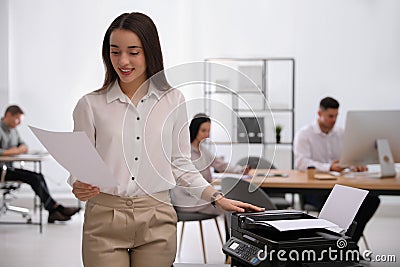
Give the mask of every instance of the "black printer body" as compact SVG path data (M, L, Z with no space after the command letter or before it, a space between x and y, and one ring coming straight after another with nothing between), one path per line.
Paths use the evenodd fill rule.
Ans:
M350 237L324 229L308 229L285 231L281 232L274 227L268 224L268 221L279 220L314 219L316 218L300 211L286 210L274 210L254 213L233 213L231 217L231 238L227 241L223 247L223 252L231 257L231 266L242 267L256 266L263 267L306 266L356 266L359 261L359 249L356 243L353 242Z

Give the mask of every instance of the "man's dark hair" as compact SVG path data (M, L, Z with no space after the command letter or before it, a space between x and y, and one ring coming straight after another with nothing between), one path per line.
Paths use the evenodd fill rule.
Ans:
M18 106L16 105L12 105L8 107L7 108L5 112L5 116L8 112L9 113L14 116L15 115L20 114L24 114L23 110Z
M335 99L331 97L324 97L320 102L320 109L325 110L330 109L328 108L337 109L339 108L339 102Z

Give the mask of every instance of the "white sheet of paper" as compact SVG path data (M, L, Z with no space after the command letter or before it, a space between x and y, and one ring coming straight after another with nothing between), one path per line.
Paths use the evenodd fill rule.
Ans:
M116 187L116 182L111 172L93 146L85 132L52 132L30 126L29 127L42 144L58 163L66 169L73 176L79 179L80 181L103 188Z
M267 223L280 231L300 230L307 229L328 228L332 227L333 228L339 227L337 225L329 221L322 219L295 219L293 220L286 220L264 221L260 221Z
M332 190L325 203L318 217L318 218L327 220L336 224L341 228L347 230L353 221L355 216L369 191L360 189L336 184Z

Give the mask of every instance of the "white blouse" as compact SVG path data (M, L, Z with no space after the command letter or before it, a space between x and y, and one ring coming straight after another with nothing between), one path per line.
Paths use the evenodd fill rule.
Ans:
M186 106L184 97L178 89L171 89L167 91L161 91L155 88L154 84L150 83L147 94L140 100L137 106L133 105L129 98L120 89L117 81L107 90L90 93L82 97L78 102L73 113L74 125L74 131L85 131L89 138L104 161L114 175L111 179L116 179L118 185L114 188L101 188L101 192L122 196L140 196L159 192L171 189L177 184L189 188L190 193L200 199L203 190L209 185L192 164L190 157L191 146L189 136ZM68 181L71 186L80 177L69 177Z

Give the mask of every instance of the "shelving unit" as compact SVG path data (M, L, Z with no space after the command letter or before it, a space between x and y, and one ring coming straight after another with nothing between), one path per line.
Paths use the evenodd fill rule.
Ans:
M204 110L214 122L211 131L211 138L217 148L228 151L229 145L232 154L243 154L241 147L248 144L247 153L251 155L257 154L274 163L275 167L291 169L294 167L293 148L295 114L294 110L295 96L295 58L209 58L205 60ZM282 138L280 143L276 142L274 130L277 124L283 125ZM254 137L250 124L255 124L258 120L260 127L254 130ZM250 129L246 137L243 132L244 129ZM245 139L251 141L246 143Z

